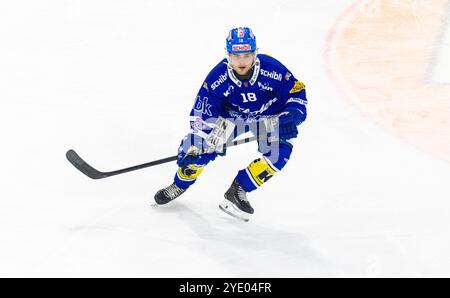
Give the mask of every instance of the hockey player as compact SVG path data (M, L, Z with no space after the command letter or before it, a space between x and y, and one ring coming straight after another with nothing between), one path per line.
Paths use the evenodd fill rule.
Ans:
M191 130L181 143L178 152L178 170L171 185L157 192L154 199L158 205L167 204L182 194L194 183L206 165L220 155L225 155L222 145L248 130L261 137L274 136L272 141L259 140L258 149L263 155L238 172L230 187L225 193L225 198L219 205L220 209L231 215L247 221L254 210L247 198L247 194L257 189L285 166L289 159L293 148L292 141L298 134L298 126L307 118L305 85L300 81L282 64L270 56L257 53L256 39L251 29L244 27L231 29L226 40L226 58L211 70L198 92L194 106L190 114Z

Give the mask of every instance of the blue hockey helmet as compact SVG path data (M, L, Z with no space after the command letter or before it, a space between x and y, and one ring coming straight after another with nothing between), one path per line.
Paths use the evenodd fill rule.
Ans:
M256 38L253 33L251 29L247 27L238 27L240 28L235 28L230 31L226 40L226 48L228 53L236 53L255 52L257 49L256 42Z

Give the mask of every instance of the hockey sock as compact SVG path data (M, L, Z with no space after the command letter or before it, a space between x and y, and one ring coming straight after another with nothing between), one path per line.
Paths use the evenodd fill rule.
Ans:
M257 189L260 186L269 180L276 173L280 171L286 165L289 160L290 156L292 152L292 145L284 143L280 143L278 149L278 154L275 158L272 151L265 155L261 158L257 159L250 164L247 168L239 171L236 178L246 192L250 192Z
M186 167L179 167L177 172L174 178L174 181L177 186L183 189L186 189L193 184L194 184L197 178L202 172L205 166L201 166L189 165Z
M239 171L236 177L237 180L241 185L246 192L250 192L257 189L260 186L269 180L274 174L279 171L273 166L269 160L264 157L255 160L245 169Z

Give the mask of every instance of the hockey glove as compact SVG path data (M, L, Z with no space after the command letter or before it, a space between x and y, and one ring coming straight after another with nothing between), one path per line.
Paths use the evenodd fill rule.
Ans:
M194 147L193 148L193 149L186 154L185 155L182 151L178 156L177 163L179 167L180 167L184 168L189 166L190 165L203 166L207 165L210 161L212 161L217 157L217 153L210 153L198 154L198 148Z
M201 154L202 148L204 148L202 142L204 140L190 134L184 138L178 150L178 155L177 162L178 166L183 168L191 165L204 166L217 157L217 153L215 152L209 153L205 153Z
M279 136L280 140L285 141L297 137L298 133L298 129L297 126L303 121L304 117L301 111L297 109L287 109L282 113L280 114L279 119Z

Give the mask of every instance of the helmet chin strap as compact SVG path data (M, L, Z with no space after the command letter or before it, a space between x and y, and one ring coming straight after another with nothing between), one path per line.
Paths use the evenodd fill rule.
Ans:
M253 62L252 67L254 67L256 63L256 58L258 54L258 48L257 48L254 53L254 58Z

